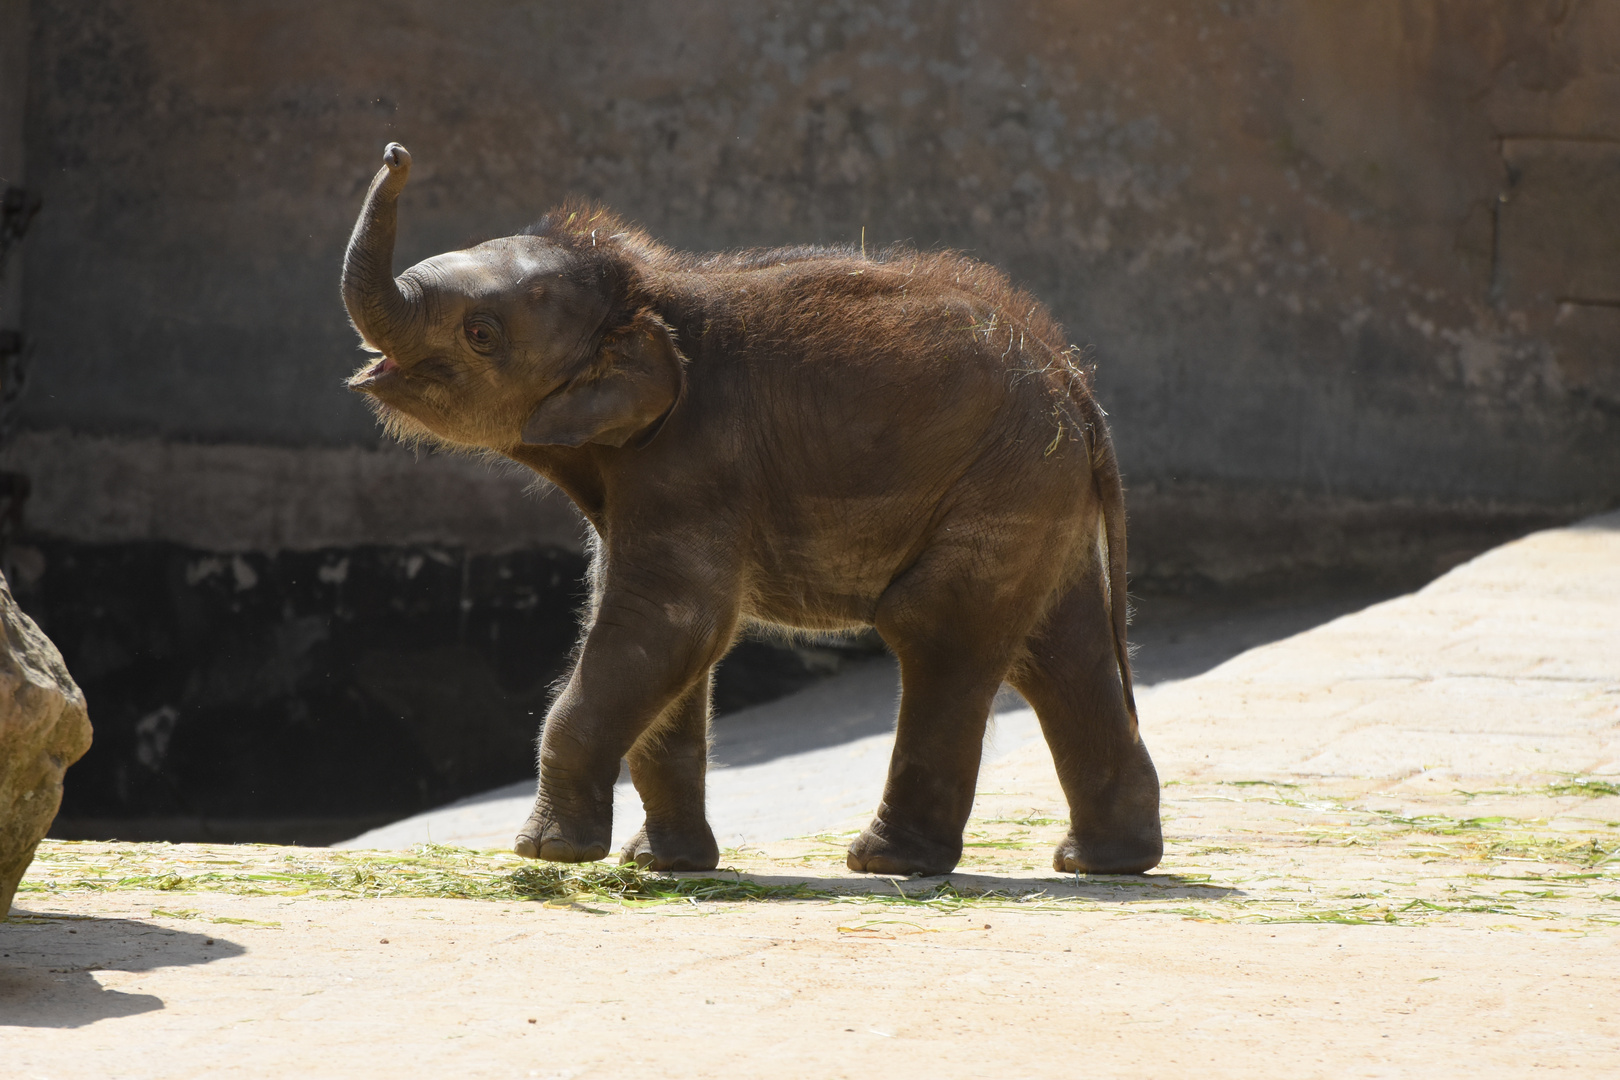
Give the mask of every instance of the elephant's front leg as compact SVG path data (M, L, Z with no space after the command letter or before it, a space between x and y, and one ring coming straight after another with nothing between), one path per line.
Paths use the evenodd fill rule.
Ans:
M706 672L635 745L628 755L632 779L647 812L643 828L621 849L621 861L656 870L712 870L719 864L718 846L706 818L705 792L712 671Z
M621 762L656 720L689 695L728 645L735 622L734 609L692 598L692 578L671 586L669 573L608 584L572 674L548 714L540 745L539 791L534 809L513 846L518 854L561 862L593 861L607 856L610 840L614 786Z

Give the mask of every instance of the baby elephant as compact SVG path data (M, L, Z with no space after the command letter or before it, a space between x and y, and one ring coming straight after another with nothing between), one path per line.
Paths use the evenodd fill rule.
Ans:
M614 783L625 758L647 817L621 858L654 869L713 869L719 854L704 808L712 669L749 622L821 631L873 626L899 659L903 688L890 773L875 818L847 851L851 870L899 875L948 873L959 863L992 699L1005 679L1035 707L1071 809L1071 826L1053 861L1060 872L1143 873L1162 858L1158 777L1138 733L1126 642L1125 526L1121 483L1108 431L1084 370L1046 310L995 270L954 254L802 247L712 255L677 254L591 204L565 205L524 233L431 258L393 277L396 205L412 160L392 143L368 192L345 257L341 289L352 321L378 359L351 378L393 435L515 459L564 490L595 529L590 613L572 671L549 711L540 740L538 801L514 845L521 855L565 862L600 860L609 848Z

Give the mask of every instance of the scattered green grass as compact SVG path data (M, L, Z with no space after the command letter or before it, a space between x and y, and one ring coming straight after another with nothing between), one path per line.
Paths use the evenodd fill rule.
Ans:
M647 907L672 915L715 914L730 905L792 900L857 906L869 919L861 933L876 933L880 920L969 913L994 908L1048 913L1114 912L1236 923L1426 924L1508 916L1553 929L1565 922L1606 928L1620 918L1614 884L1620 877L1620 838L1611 833L1563 831L1544 821L1499 815L1466 817L1369 809L1266 780L1229 785L1262 788L1233 801L1272 803L1306 811L1281 815L1289 824L1239 830L1257 846L1174 844L1185 855L1245 855L1266 859L1263 870L1245 860L1246 878L1192 873L1007 880L1007 853L1029 848L1033 829L1067 822L1035 816L974 820L985 829L968 833L966 873L947 881L827 876L825 848L791 876L747 875L729 870L700 875L662 874L604 863L569 865L532 862L509 854L427 844L409 853L240 846L44 842L19 892L36 895L148 890L174 894L217 893L287 897L453 899L538 903L598 914ZM1376 857L1413 856L1443 865L1380 891L1363 878L1335 889L1298 866L1313 866L1309 844L1367 845ZM166 903L153 914L175 918L213 918ZM842 848L855 832L805 838ZM1292 855L1268 846L1264 834L1271 832Z
M1457 794L1470 798L1485 796L1565 796L1572 795L1593 798L1620 796L1620 782L1577 774L1568 774L1564 778L1538 787L1528 788L1513 787L1475 790L1458 790Z
M209 916L195 909L167 909L153 908L150 913L154 917L188 920L203 919L214 924L245 925L272 928L280 928L282 924L278 921L224 916Z
M1397 827L1407 832L1443 836L1457 836L1475 834L1486 831L1498 832L1509 829L1526 830L1547 825L1542 819L1519 819L1502 816L1487 816L1462 818L1433 814L1407 816L1388 811L1368 810L1363 812L1375 814L1383 823Z
M317 855L238 859L211 857L170 858L173 868L164 868L164 845L84 856L70 844L46 842L37 853L35 864L19 887L19 893L37 894L147 890L177 893L213 892L240 895L536 901L563 906L608 903L631 906L797 900L911 906L945 913L967 907L1014 905L1035 907L1088 902L1087 898L1052 896L1043 888L979 889L940 882L918 889L888 878L853 879L850 887L829 887L805 881L761 881L741 876L674 876L645 871L632 865L539 863L443 845L420 845L412 854L324 851ZM175 908L162 913L176 918L196 914Z
M1031 815L1024 817L998 818L977 818L973 820L986 824L998 824L1019 826L1029 828L1059 826L1066 826L1070 823L1065 819Z
M1264 924L1303 923L1350 925L1397 924L1400 920L1395 912L1383 909L1324 909L1303 909L1292 913L1276 915L1259 914L1243 921Z
M1592 867L1606 866L1620 861L1620 844L1605 848L1596 838L1567 837L1554 835L1497 836L1479 847L1478 857L1490 859L1518 858L1549 862L1563 862Z
M1001 850L1022 850L1029 846L1029 839L1022 837L1007 838L992 840L964 840L963 847L968 848L987 848Z
M1556 782L1545 786L1544 791L1552 795L1577 795L1594 798L1612 796L1620 796L1620 784L1610 781L1587 777L1574 777L1567 780Z
M71 850L43 846L36 858L36 869L23 880L18 892L149 890L172 892L220 892L241 895L437 898L506 901L576 902L582 900L634 902L732 901L817 898L821 893L806 885L761 883L744 879L673 877L644 871L632 865L532 863L455 847L428 844L410 854L323 852L317 857L286 856L282 859L199 860L171 869L141 870L148 858L79 860Z

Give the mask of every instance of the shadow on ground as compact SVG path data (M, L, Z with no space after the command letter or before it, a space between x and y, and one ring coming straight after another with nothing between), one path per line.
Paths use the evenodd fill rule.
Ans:
M1215 900L1245 895L1242 890L1176 874L1112 875L1070 875L1035 878L956 872L950 874L908 878L827 876L722 872L669 873L662 876L678 883L672 892L697 895L710 883L722 894L709 898L725 901L724 886L733 886L754 893L747 899L792 900L816 897L903 903L930 903L957 898L968 901L999 900L1029 903L1038 895L1053 900L1081 900L1100 903L1136 901L1147 898Z
M103 1019L135 1015L165 1008L163 1000L155 995L123 992L101 986L93 971L144 972L163 967L195 965L244 954L243 946L202 933L175 930L136 920L71 916L13 909L9 918L0 923L0 1027L79 1028Z
M1407 588L1356 586L1337 588L1322 586L1263 597L1152 595L1134 598L1130 638L1133 652L1132 667L1138 686L1197 677L1250 649L1281 640L1412 590Z
M768 829L755 812L727 817L725 807L756 807L806 791L825 801L833 793L870 787L873 799L880 790L889 750L881 743L893 731L900 689L898 666L892 656L881 654L842 658L836 672L785 698L716 717L711 724L711 762L723 771L711 773L710 810L718 835L730 828L754 839L795 835L824 827L869 804L867 799L845 800L814 820L772 821ZM1138 599L1132 633L1137 684L1143 686L1197 676L1256 646L1284 639L1397 594L1363 586L1298 590L1263 598L1252 594L1152 595ZM469 808L492 806L506 799L521 803L534 797L533 778L464 798L423 818L420 832L380 829L343 845L395 847L431 838L466 844L474 834L485 844L493 834L492 820L468 818ZM1009 753L1023 737L1037 737L1032 717L1006 717L993 726L993 744ZM1025 708L1022 697L1005 687L994 704L998 715ZM777 768L781 775L766 771L729 772L759 766ZM525 808L512 810L512 826L521 822ZM628 769L618 778L627 791Z
M1131 635L1134 673L1138 687L1195 677L1257 646L1279 641L1402 593L1399 589L1378 590L1362 587L1260 598L1221 596L1211 597L1151 596L1135 600ZM890 733L895 722L900 677L893 657L881 656L845 663L839 674L789 698L716 718L712 724L712 761L731 767L751 765ZM1023 699L1008 686L995 699L998 714L1026 707Z

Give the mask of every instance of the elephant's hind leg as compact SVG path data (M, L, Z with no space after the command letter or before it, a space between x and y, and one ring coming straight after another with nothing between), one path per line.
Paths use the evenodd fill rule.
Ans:
M1071 829L1055 853L1054 866L1059 872L1142 873L1157 865L1163 854L1157 773L1125 704L1101 578L1093 573L1070 585L1028 640L1026 653L1008 677L1035 709L1071 810Z
M853 871L892 875L929 875L950 873L962 857L963 830L972 808L986 722L1002 674L945 651L932 652L913 645L895 647L901 658L902 694L895 744L881 803L873 821L849 847L847 865Z
M669 709L665 716L639 740L627 756L633 781L646 809L646 823L621 849L621 862L655 870L712 870L719 864L718 846L706 818L705 803L708 722L712 677L712 669Z
M949 873L961 859L964 827L972 808L985 728L993 701L1014 651L1028 629L1018 613L1030 606L1013 599L994 604L995 585L960 569L965 560L947 552L926 558L888 589L880 605L876 627L900 659L902 690L895 744L882 800L874 820L850 846L846 865L856 872L902 875L928 875Z

